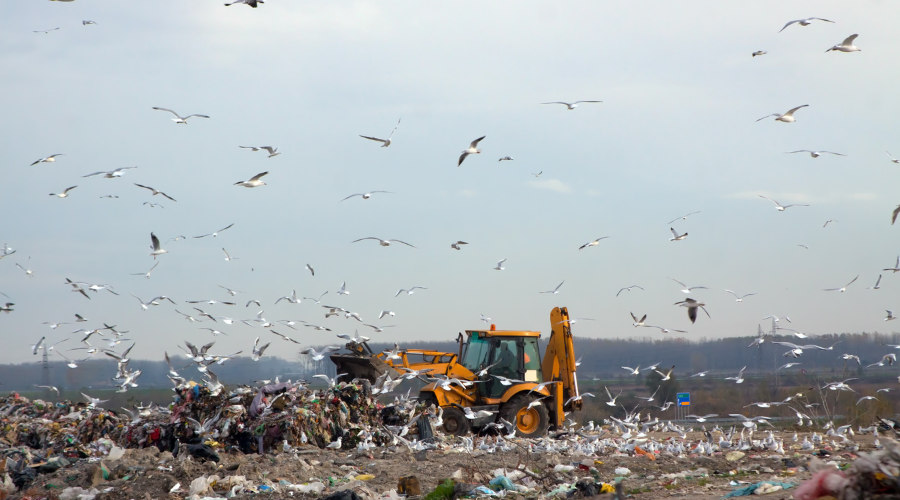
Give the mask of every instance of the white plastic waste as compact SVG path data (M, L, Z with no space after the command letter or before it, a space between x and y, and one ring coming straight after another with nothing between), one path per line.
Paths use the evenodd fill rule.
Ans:
M614 474L622 476L627 475L631 473L631 471L627 468L623 467L619 467L614 470Z

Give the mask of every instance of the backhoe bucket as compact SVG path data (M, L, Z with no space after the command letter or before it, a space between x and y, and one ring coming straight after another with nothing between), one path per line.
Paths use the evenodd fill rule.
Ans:
M396 379L402 374L391 367L382 360L374 356L364 356L340 354L334 354L329 357L336 366L336 374L347 373L348 375L340 379L348 382L354 378L365 379L372 383L386 372L390 374L391 379Z

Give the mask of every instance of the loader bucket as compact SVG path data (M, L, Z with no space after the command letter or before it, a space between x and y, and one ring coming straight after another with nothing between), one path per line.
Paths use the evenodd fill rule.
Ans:
M329 357L336 366L336 373L347 373L347 377L342 377L342 381L349 381L355 378L370 380L369 382L374 383L378 377L387 372L390 373L391 379L395 379L402 374L391 367L382 360L374 356L364 356L340 354L334 354Z

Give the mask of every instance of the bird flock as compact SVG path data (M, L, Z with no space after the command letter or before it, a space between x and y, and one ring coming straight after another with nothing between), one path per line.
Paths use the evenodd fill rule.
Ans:
M339 280L329 273L329 279L334 279L333 283L321 286L312 297L307 297L293 289L274 292L265 297L250 294L239 289L241 285L210 283L210 291L218 287L220 296L198 300L194 297L175 297L178 292L167 295L157 295L147 300L131 292L124 294L133 296L138 303L131 302L132 309L138 313L154 314L159 310L170 309L165 314L181 316L186 324L214 338L221 336L238 336L249 331L255 332L261 329L262 333L253 333L245 339L246 350L254 361L260 360L273 342L285 342L292 348L296 345L307 344L299 353L318 363L330 353L340 348L326 345L323 350L316 350L302 334L303 330L326 332L341 329L371 328L373 333L384 333L397 325L376 324L388 316L392 322L396 314L392 309L350 310L346 304L336 305L330 300L339 300L351 293L348 281L341 281L340 286L335 286ZM129 370L130 353L138 341L128 338L129 332L107 322L86 319L76 311L69 311L59 317L48 318L42 323L51 329L54 336L65 336L49 340L42 334L37 342L29 345L28 349L34 357L43 350L54 353L65 360L70 369L78 369L78 364L97 355L105 356L116 362L114 381L116 389L122 392L137 386L140 370ZM70 203L79 195L75 178L90 179L76 182L88 183L117 183L116 188L133 177L141 182L132 182L128 185L131 192L123 191L115 195L107 195L103 198L137 198L140 193L142 206L165 209L165 205L145 200L149 199L175 203L191 193L177 193L172 186L158 186L148 169L135 166L124 166L107 171L103 170L84 174L72 174L72 182L63 182L58 186L48 186L49 190L59 191L48 194L59 200L43 200L55 203ZM166 272L166 264L178 259L181 248L190 241L198 245L210 245L212 240L220 237L229 243L234 242L226 232L236 225L231 223L214 232L188 237L182 235L170 236L177 233L171 228L147 228L150 238L147 265L129 275L151 280L155 273ZM683 307L686 311L685 325L674 325L685 329L697 322L701 310L709 320L713 317L707 307L716 313L712 288L704 286L689 286L675 278L659 277L668 279L681 287L677 290L684 294L666 307ZM204 343L200 348L186 340L182 349L185 358L198 368L210 389L221 390L223 384L210 369L214 364L221 364L243 353L243 350L227 354L215 354L215 342ZM59 281L59 290L68 290L85 300L110 302L110 308L121 294L118 289L126 290L131 284L117 282L113 284L73 280L66 276L64 281ZM399 234L371 232L380 236L363 236L340 244L355 244L372 245L372 251L382 251L371 242L376 242L380 248L395 247L384 251L417 252L422 248L415 238ZM448 152L444 161L447 166L455 159L457 169L465 163L467 168L486 168L484 162L476 156L483 154L482 144L489 144L488 134L473 130L461 139L478 136L456 155ZM195 113L184 115L170 108L151 106L147 103L147 122L157 119L168 126L161 115L148 111L161 111L172 114L174 125L185 125L176 129L180 131L203 126L216 118L205 114ZM815 107L808 104L801 104L781 112L771 113L755 121L759 122L774 117L775 123L761 124L757 126L790 127L802 126L802 120L811 119L810 112ZM685 228L693 219L705 216L702 210L696 210L673 219L661 228L658 238L665 244L665 227L669 227L671 245L690 245L689 233ZM11 260L24 275L23 279L45 279L41 272L41 263L32 261L30 256L15 261L23 255L4 243L0 253L0 266ZM223 184L222 189L248 188L264 197L267 181L278 182L277 170L272 167L228 186L211 178L210 183ZM378 136L358 134L352 140L383 148L403 146L395 142L410 126L408 120L400 130L402 119L397 119L395 126L386 134L388 126ZM535 102L536 105L560 105L566 108L552 107L542 108L549 112L575 111L579 113L601 113L606 104L600 100L588 100ZM335 202L361 203L368 204L400 196L393 191L378 189L348 194ZM272 161L272 165L289 160L294 153L271 146L247 146L235 142L228 147L251 152L263 152L266 156L262 161ZM572 245L572 252L592 253L615 241L615 235L605 235L593 239L597 233L578 236L578 242L590 240L580 245ZM853 53L862 51L855 44L859 34L853 34L825 50L829 57L860 57ZM653 328L664 334L675 333L687 334L688 330L653 325L651 313L636 314L629 311L633 328ZM800 358L807 351L834 351L835 345L824 347L813 344L800 345L787 342L771 342L786 348L785 357ZM823 23L836 24L840 22L816 17L811 17L787 22L778 33L790 29L806 28L812 32ZM46 170L65 163L72 156L56 153L36 159L27 167ZM406 283L404 288L398 288L392 298L400 300L415 300L406 298L416 294L427 294L436 284L425 285ZM1 313L12 314L16 312L16 301L11 298L20 284L5 282L0 293L8 299L0 307ZM811 206L791 199L776 200L763 194L758 194L759 198L772 202L777 212L793 212L797 208ZM497 260L489 259L484 264L484 271L511 272L516 263L515 256ZM562 276L534 290L535 294L564 295L566 279ZM445 249L464 253L478 246L478 242L460 234L469 241L458 239L441 243ZM764 292L741 293L722 287L715 293L731 295L736 303L749 302ZM847 154L818 149L798 149L784 152L788 154L808 153L814 160L826 155L845 158ZM849 277L839 280L836 287L821 289L825 292L849 293L861 274L846 282ZM642 283L620 287L614 297L624 294L635 295L644 291L652 284ZM221 250L225 262L248 260L252 257L240 253L236 257L222 245L214 244L215 251ZM176 387L183 387L185 380L173 367L167 351L163 356L169 364L169 375ZM890 352L876 363L869 364L866 368L881 368L893 366L897 357ZM635 419L630 413L626 419L614 423L624 433L636 430ZM284 309L300 305L305 301L318 307L303 312L310 315L306 320L296 319L299 309L288 310ZM352 336L348 333L336 333L336 337L353 343L369 340L355 331ZM244 4L255 9L265 5L259 0L240 0L224 5ZM675 366L665 371L656 370L657 365L650 368L665 381L671 379ZM309 275L309 279L318 280L312 263L298 263ZM780 326L778 330L788 331L798 339L807 339L812 335ZM757 57L778 57L766 50L756 50L750 54L755 61ZM860 357L851 353L844 353L839 357L846 361L854 361L861 365ZM760 347L767 339L760 329L760 334L749 347ZM740 384L745 382L743 369L737 375L725 379ZM896 261L892 268L883 268L883 272L900 272L900 256ZM890 213L890 224L894 225L900 210L900 204ZM60 331L63 325L79 325L84 323L91 324L65 332ZM52 36L60 27L48 30L33 30L36 34ZM56 175L46 177L48 184L66 177L55 170ZM832 390L849 390L845 382L825 388ZM498 162L516 162L513 157L505 154L498 157ZM878 274L876 282L873 272L874 290L880 290L882 275ZM443 385L466 384L458 380L439 380ZM783 403L753 403L762 408L787 404ZM607 388L608 406L616 406L616 401ZM395 343L395 349L387 352L389 357L396 356L401 349ZM769 316L776 322L784 321L791 323L788 317ZM892 311L887 309L884 321L896 319ZM598 318L574 318L569 321L598 321ZM61 352L62 347L53 349L66 341L71 349ZM631 368L623 367L635 375L639 374L640 367ZM830 219L824 222L823 229L839 221ZM478 318L487 324L492 320L481 313ZM290 316L276 319L271 310L278 306L278 316ZM900 162L887 151L888 160L896 164ZM878 396L864 396L857 404L873 399ZM97 22L85 20L83 26L96 26ZM580 393L576 398L593 397L591 393ZM29 341L22 340L19 347L25 354L25 344ZM791 362L779 368L787 369L798 364ZM33 157L46 155L47 151L36 151ZM544 174L541 170L530 174L537 178ZM696 417L699 424L711 416ZM338 318L344 320L339 325L329 318ZM748 421L754 425L761 422L760 418ZM145 350L142 355L159 356ZM671 402L664 402L662 409L671 406ZM79 351L85 351L86 356L74 355ZM319 314L323 316L314 320L310 316ZM702 378L706 371L693 375ZM598 104L598 106L578 106L583 104ZM18 248L26 244L13 242ZM266 308L273 319L267 319ZM653 401L655 394L644 400ZM327 382L334 385L336 378ZM388 123L394 123L395 114ZM392 236L401 236L406 239L397 239ZM692 229L691 233L696 239L696 234ZM60 189L70 183L74 185ZM321 291L327 285L328 291ZM618 321L609 317L610 322ZM797 245L806 249L807 245ZM291 330L299 333L286 333ZM473 313L470 319L476 319Z

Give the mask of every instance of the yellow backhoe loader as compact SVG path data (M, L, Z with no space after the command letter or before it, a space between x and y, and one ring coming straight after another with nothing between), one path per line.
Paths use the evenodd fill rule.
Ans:
M463 435L502 418L514 424L520 437L536 437L544 435L551 428L561 428L565 419L565 412L581 410L583 402L579 396L576 374L576 361L567 309L563 307L551 310L550 319L552 331L546 351L541 358L539 344L540 332L497 330L493 324L489 330L469 330L458 336L459 352L455 353L413 349L404 349L394 353L373 353L365 342L346 344L351 353L331 355L339 373L349 373L348 379L359 378L373 382L380 377L390 376L392 380L411 370L427 374L431 382L420 390L419 400L439 406L443 413L443 431L455 435Z

